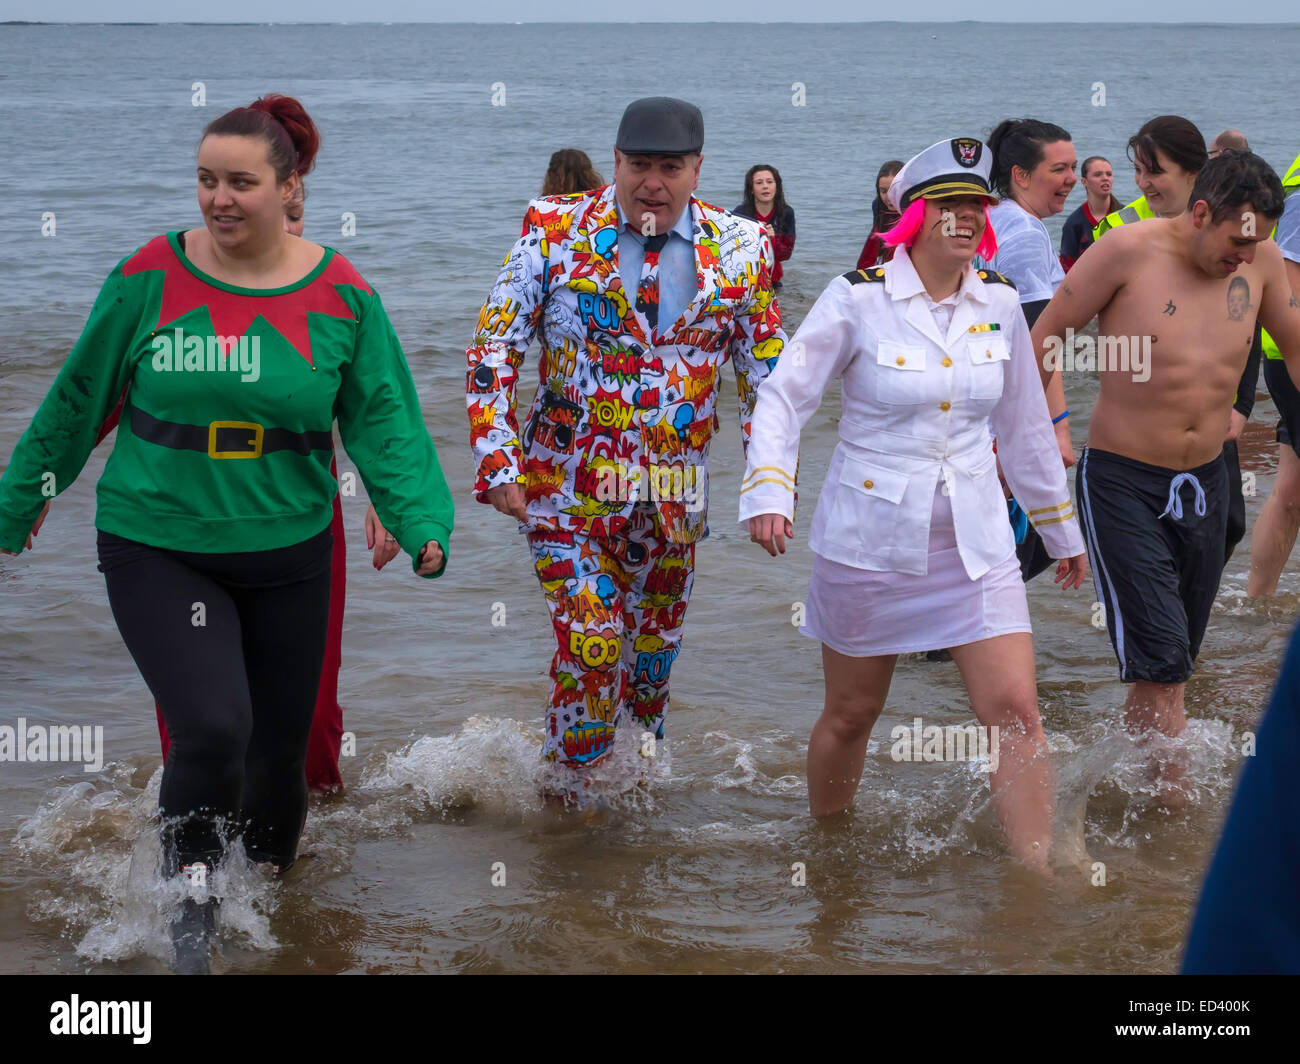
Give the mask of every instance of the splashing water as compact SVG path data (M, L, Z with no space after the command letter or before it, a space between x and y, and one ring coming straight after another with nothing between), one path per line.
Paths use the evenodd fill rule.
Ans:
M83 782L55 789L38 811L21 823L14 842L16 851L50 876L52 886L35 892L27 911L36 922L62 922L65 936L80 934L74 950L79 957L95 962L120 961L143 955L169 965L171 958L170 926L187 892L181 877L164 878L156 810L162 771L159 767L142 790L131 786L129 766L110 765L109 779L99 784ZM239 842L234 843L208 879L208 891L220 901L219 939L259 950L274 950L278 944L270 932L269 917L276 905L275 885L266 874L250 865Z

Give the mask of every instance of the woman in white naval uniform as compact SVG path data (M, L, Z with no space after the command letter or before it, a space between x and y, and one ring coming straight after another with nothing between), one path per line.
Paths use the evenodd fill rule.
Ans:
M850 807L861 775L869 734L884 705L898 653L949 647L981 725L998 728L998 764L990 775L994 801L1012 853L1024 863L1046 873L1053 812L1053 779L1039 718L1029 615L990 434L995 434L1005 477L1059 563L1056 580L1069 589L1082 585L1088 567L1023 315L1014 288L998 275L974 270L970 260L986 243L989 154L979 141L961 138L936 144L907 163L890 190L903 216L892 236L902 242L889 265L833 279L759 392L739 513L754 539L775 556L793 533L794 490L800 431L834 378L842 378L840 437L811 527L808 546L816 553L803 633L822 641L826 704L809 743L808 768L811 814L822 818Z

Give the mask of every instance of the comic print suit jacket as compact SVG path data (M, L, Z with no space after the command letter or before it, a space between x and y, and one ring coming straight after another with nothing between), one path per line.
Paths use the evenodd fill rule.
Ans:
M667 540L693 543L705 532L708 482L707 451L716 423L715 400L720 368L730 355L735 365L742 436L747 448L758 387L774 367L785 340L771 286L772 245L756 223L690 198L698 288L682 316L653 333L619 275L617 230L620 220L613 184L595 191L533 200L526 211L522 235L510 251L480 316L468 359L467 402L477 469L475 492L482 503L491 487L516 482L524 484L530 527L603 536L618 533L641 498L655 502ZM536 334L541 344L540 385L521 434L515 411L515 390L526 349Z

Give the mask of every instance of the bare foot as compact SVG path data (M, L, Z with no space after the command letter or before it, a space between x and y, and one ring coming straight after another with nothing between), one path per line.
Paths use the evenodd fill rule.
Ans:
M1152 764L1157 800L1160 806L1171 812L1177 812L1185 809L1193 803L1194 792L1190 781L1186 778L1180 749L1169 749L1162 753L1158 751L1154 752Z
M1184 810L1193 804L1193 796L1190 784L1184 779L1180 770L1175 777L1170 778L1161 774L1157 782L1157 800L1160 806L1171 812L1178 812Z

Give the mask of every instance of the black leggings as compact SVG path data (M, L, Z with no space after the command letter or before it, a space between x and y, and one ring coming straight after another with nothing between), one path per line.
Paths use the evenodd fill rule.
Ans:
M327 635L332 537L328 528L313 538L279 550L205 555L156 548L100 531L97 546L112 611L123 639L162 712L171 740L160 791L165 871L198 861L214 865L229 837L241 830L251 859L284 865L293 860L308 807L304 764Z

